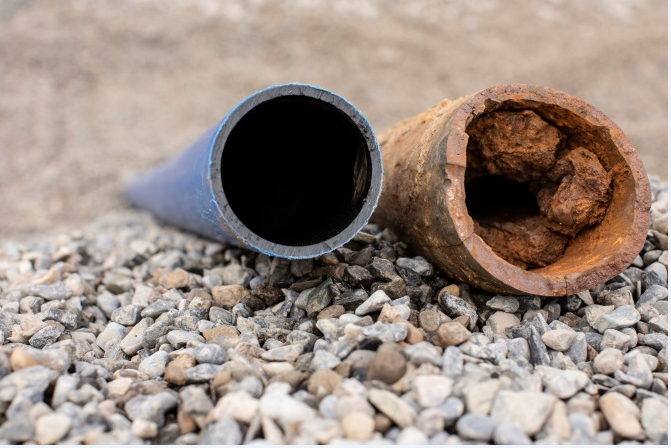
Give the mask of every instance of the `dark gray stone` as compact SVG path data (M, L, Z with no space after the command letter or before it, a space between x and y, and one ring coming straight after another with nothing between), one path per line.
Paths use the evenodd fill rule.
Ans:
M309 317L313 317L330 304L332 299L331 286L333 285L333 281L329 278L312 291L309 295L305 309Z
M442 292L439 297L439 302L443 311L451 317L456 317L464 315L469 316L469 329L472 330L475 326L478 318L476 310L471 304L462 299L447 292Z
M342 305L345 309L349 311L353 311L365 301L369 297L367 293L364 289L356 289L358 290L349 291L345 292L339 296L334 299L334 305Z
M64 330L62 325L53 324L45 327L39 330L30 338L29 343L32 346L36 348L42 348L48 345L55 343L62 334L63 334Z
M586 361L587 357L587 340L585 335L586 334L578 331L574 340L569 349L565 353L575 364ZM600 346L600 339L599 344Z
M666 279L665 279L656 271L646 271L643 275L642 283L642 287L644 291L655 285L664 287L668 287L668 283Z
M533 325L530 329L530 335L528 339L530 354L530 360L533 365L540 365L551 366L551 361L547 349L541 338L541 336Z
M541 309L542 301L540 297L535 295L531 295L527 296L520 296L516 298L519 304L518 312L523 313L530 310L537 310Z
M345 269L344 280L349 284L353 286L357 286L361 285L368 286L372 281L373 277L368 269L360 266L352 265L354 266L349 266Z
M378 257L374 257L371 262L367 267L367 268L373 276L374 278L384 280L391 280L399 275L396 271L392 262Z
M88 324L84 316L80 313L70 310L51 308L40 313L38 316L41 320L46 321L50 320L55 321L63 325L67 330L74 330Z

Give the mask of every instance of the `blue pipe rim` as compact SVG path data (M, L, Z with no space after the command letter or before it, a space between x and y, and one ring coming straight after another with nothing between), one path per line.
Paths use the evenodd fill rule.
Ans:
M383 178L383 169L380 148L374 132L369 122L358 109L342 97L327 90L311 85L299 83L289 83L269 87L252 94L233 108L219 124L215 136L212 140L209 152L209 186L213 194L213 205L218 211L217 216L222 226L231 230L235 237L242 245L271 256L279 256L290 259L311 258L330 252L350 241L367 223L376 207L382 190ZM230 133L245 115L261 103L285 96L303 96L326 102L347 115L358 128L365 143L371 167L371 182L362 207L352 223L336 235L318 243L304 246L291 246L275 243L259 236L249 229L235 214L229 204L222 186L221 161L225 144Z

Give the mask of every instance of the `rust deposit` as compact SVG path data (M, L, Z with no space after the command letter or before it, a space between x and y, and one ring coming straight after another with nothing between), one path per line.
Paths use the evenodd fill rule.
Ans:
M568 137L531 110L516 111L497 111L478 117L472 121L466 131L469 136L466 177L467 206L475 224L475 231L501 258L523 269L529 269L551 265L562 256L571 238L584 228L599 223L603 218L610 200L610 177L593 152L581 147L570 149L565 145ZM469 191L478 196L471 200Z

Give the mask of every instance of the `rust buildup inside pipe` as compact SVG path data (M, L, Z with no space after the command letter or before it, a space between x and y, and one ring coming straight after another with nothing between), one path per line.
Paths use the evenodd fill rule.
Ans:
M567 143L570 138L531 110L512 111L499 110L474 118L466 131L469 136L466 176L466 204L475 226L475 232L495 253L508 262L523 269L531 269L550 265L561 258L571 238L587 227L599 223L603 218L610 200L610 177L594 153L583 147L570 148Z
M630 142L609 118L577 98L549 88L513 84L489 88L453 101L445 100L426 112L401 122L380 136L384 168L384 188L373 220L392 228L420 254L424 256L450 277L493 292L553 296L577 293L610 279L624 270L640 251L647 233L650 203L650 191L646 173Z

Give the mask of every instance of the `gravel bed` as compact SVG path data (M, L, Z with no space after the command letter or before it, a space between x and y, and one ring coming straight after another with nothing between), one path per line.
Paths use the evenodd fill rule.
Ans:
M411 253L392 231L370 224L345 247L314 260L287 261L213 243L160 224L144 213L133 211L108 215L75 232L4 244L0 253L0 443L129 444L352 443L440 444L483 443L510 444L559 444L668 443L668 226L666 185L653 181L652 220L647 242L630 268L607 283L580 294L557 298L503 296L483 292L444 277L427 261Z

